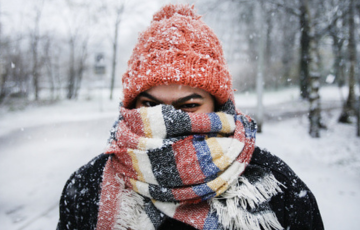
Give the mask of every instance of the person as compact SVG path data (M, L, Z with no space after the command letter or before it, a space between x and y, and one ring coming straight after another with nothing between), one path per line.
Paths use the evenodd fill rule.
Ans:
M141 34L128 63L128 68L122 78L124 95L120 107L120 114L111 131L109 144L104 153L98 156L73 174L65 185L60 202L60 216L57 229L245 229L258 230L279 229L323 229L323 224L314 195L304 183L282 160L255 145L256 124L254 120L237 110L235 106L231 77L227 68L220 42L214 33L201 19L192 6L171 4L165 6L154 15L150 26Z

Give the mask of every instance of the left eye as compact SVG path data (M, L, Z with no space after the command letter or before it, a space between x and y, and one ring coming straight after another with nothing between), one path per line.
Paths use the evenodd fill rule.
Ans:
M180 106L181 109L187 109L194 108L200 106L199 104L195 103L188 103L190 104L185 104Z

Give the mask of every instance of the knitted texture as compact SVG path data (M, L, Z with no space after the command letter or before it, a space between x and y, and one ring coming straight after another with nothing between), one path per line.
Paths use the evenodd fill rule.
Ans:
M102 192L100 210L98 219L107 222L102 216L108 212L113 213L113 206L108 208L101 208L109 200L121 193L116 191L113 177L119 176L123 180L126 187L151 200L156 209L171 217L193 226L198 229L215 229L205 227L206 221L212 221L217 225L216 215L210 212L211 207L204 201L221 195L235 182L245 169L251 158L255 145L256 123L248 117L242 114L234 114L233 108L227 106L222 108L231 108L232 111L223 111L215 113L187 113L180 110L175 110L173 106L167 105L161 105L153 107L144 107L137 109L127 109L121 106L119 119L115 125L110 140L110 145L105 153L114 155L104 171L104 187ZM107 216L109 223L114 220ZM195 218L198 221L192 222ZM119 193L114 195L113 192Z
M169 4L162 8L159 12L154 15L150 27L140 34L138 41L128 62L128 69L124 74L122 79L124 96L123 101L124 106L129 108L138 94L149 89L154 86L168 84L177 84L186 85L202 89L212 94L220 105L224 104L228 99L233 97L231 77L227 68L220 42L212 30L200 19L201 17L195 13L194 6L184 5L173 5Z

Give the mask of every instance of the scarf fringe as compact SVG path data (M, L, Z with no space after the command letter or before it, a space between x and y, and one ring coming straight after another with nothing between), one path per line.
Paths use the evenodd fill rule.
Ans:
M283 229L274 212L270 210L271 209L253 213L246 210L248 206L252 209L256 208L261 204L267 202L270 198L282 192L280 186L286 187L279 182L278 182L272 174L268 174L253 184L245 177L241 176L236 184L233 184L224 194L217 198L214 198L210 200L211 211L216 213L219 219L219 221L225 229L238 230L270 230L274 229L278 230ZM222 203L220 199L226 199L226 204Z
M234 185L230 186L230 188L219 197L219 199L224 198L229 199L229 198L233 199L238 203L240 203L242 208L246 209L247 205L252 209L256 208L256 205L263 203L270 199L271 197L276 195L282 191L280 186L285 187L284 185L277 181L273 174L268 174L259 180L262 181L258 181L253 184L244 176L240 176Z
M124 181L118 177L116 177L122 189L121 193L118 196L118 206L119 208L116 217L116 222L113 230L141 230L146 229L153 230L155 229L151 221L148 217L144 209L144 201L142 196L130 189L125 189Z

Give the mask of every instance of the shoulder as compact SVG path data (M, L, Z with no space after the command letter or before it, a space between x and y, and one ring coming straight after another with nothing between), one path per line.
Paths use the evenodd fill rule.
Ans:
M65 185L64 189L63 196L76 196L78 192L80 195L88 193L91 190L96 191L102 180L102 173L108 158L111 155L101 154L96 157L80 168L72 174Z
M256 147L253 153L250 164L259 166L270 170L279 181L279 179L284 182L291 181L294 179L298 179L297 175L294 172L284 161L275 155L274 155L265 149L261 149L258 147Z
M107 154L100 154L94 158L86 164L79 168L73 175L76 178L82 179L86 179L89 177L95 177L102 176L97 174L102 172L108 159L111 155Z
M252 158L249 165L255 165L260 167L271 172L275 177L283 186L284 192L298 193L300 197L301 196L311 191L309 189L306 185L296 174L285 162L275 155L271 154L270 152L265 149L261 149L258 147L256 147L253 154Z
M307 186L285 162L278 157L265 150L256 147L251 160L250 165L256 165L272 172L275 177L283 186L282 190L283 192L271 199L270 204L275 212L279 220L285 228L298 229L323 229L322 221L315 197L311 191Z
M101 191L101 187L103 170L107 161L111 155L101 154L96 157L73 173L67 181L63 190L60 201L60 216L57 230L66 229L95 229L97 221L97 216L98 204Z
M89 185L94 184L94 182L101 182L99 181L102 177L102 173L108 158L110 157L110 155L102 154L100 154L94 158L86 164L81 167L71 175L66 184L64 189L68 189L69 191L78 192L77 190L81 188L89 188ZM69 188L77 188L76 190Z

